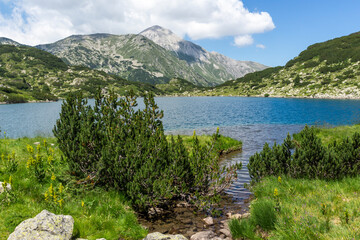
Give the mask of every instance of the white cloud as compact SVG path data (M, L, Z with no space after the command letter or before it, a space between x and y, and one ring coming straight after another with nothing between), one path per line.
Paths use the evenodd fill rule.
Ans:
M245 35L243 36L238 36L234 38L234 44L239 47L243 47L245 46L252 45L254 41L252 37L249 35Z
M52 42L73 34L86 34L104 32L116 34L137 33L153 25L159 25L169 29L183 37L186 33L191 39L218 38L229 36L235 37L234 42L240 41L246 36L272 30L275 26L270 15L266 12L251 12L244 7L242 1L236 0L122 0L109 0L14 0L10 2L14 7L10 17L0 15L0 36L8 37L20 42L32 45L41 43Z
M265 49L267 47L265 45L261 44L257 44L256 47L258 48Z

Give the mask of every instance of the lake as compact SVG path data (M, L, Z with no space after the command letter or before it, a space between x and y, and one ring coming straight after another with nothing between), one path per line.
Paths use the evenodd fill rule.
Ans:
M159 97L155 100L164 113L163 123L165 130L168 134L192 134L193 130L197 130L197 134L211 134L215 132L216 127L220 127L220 133L243 141L243 152L228 156L224 159L223 164L242 161L244 166L248 163L249 156L260 150L265 142L282 142L287 133L291 134L299 131L306 125L340 125L360 123L360 100L300 99L270 98L240 97ZM51 136L53 127L61 109L62 101L46 103L31 103L8 105L0 105L0 129L6 132L7 136L11 138L23 137L45 136ZM239 173L239 178L227 192L234 195L235 199L240 203L250 194L247 190L243 188L243 183L250 181L246 166Z
M186 129L198 129L235 126L270 125L302 125L307 124L311 125L316 124L342 125L360 122L360 100L299 99L271 98L235 97L157 97L156 101L165 114L163 121L165 130L169 132L175 132ZM8 137L14 138L26 136L31 137L38 135L44 136L48 136L52 135L52 130L61 109L62 100L58 102L42 103L32 103L5 105L0 105L0 129L7 132Z

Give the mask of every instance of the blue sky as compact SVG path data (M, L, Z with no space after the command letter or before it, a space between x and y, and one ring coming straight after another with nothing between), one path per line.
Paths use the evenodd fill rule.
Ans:
M177 34L200 45L209 51L215 51L238 60L249 60L259 62L269 66L283 65L302 51L312 44L360 31L360 0L286 0L191 0L119 0L115 1L109 0L98 1L94 0L0 0L0 36L7 37L22 43L32 45L53 42L73 34L88 34L100 32L105 32L114 34L137 33L152 25L159 25L170 29Z
M255 10L268 12L271 16L276 27L274 30L260 34L253 35L255 44L239 48L231 45L231 39L227 38L220 40L209 40L203 39L195 42L208 50L216 51L238 60L250 60L262 63L271 66L285 65L287 61L293 58L312 44L351 34L360 31L360 0L297 0L244 0L244 5L251 11ZM256 48L255 43L266 45L265 49Z

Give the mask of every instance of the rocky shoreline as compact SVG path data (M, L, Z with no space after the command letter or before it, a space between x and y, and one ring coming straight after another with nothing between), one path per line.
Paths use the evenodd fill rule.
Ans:
M33 218L25 220L18 225L8 238L8 240L18 240L22 239L33 240L43 239L52 240L67 240L74 239L73 233L74 227L74 220L72 216L68 215L56 215L46 210L43 210ZM221 221L217 221L211 217L202 218L203 224L208 227L202 231L193 233L188 237L181 234L165 234L158 232L149 233L143 240L221 240L231 240L232 238L228 223L230 219L235 218L239 219L244 218L248 218L250 214L249 213L237 214L227 213L227 218ZM215 226L217 224L218 231L214 231L210 228ZM80 238L76 238L76 240L87 240ZM104 238L100 238L99 240L107 240Z

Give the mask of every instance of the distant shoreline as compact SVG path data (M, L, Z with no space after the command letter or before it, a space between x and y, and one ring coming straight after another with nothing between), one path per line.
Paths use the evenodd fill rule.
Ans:
M290 96L274 95L270 95L266 97L262 95L253 95L249 96L245 95L194 95L190 94L182 95L178 94L180 95L158 95L155 97L241 97L245 98L249 97L264 98L272 98L293 99L314 99L335 100L360 100L360 96L351 96L353 95L345 96ZM59 99L55 101L43 100L34 100L26 102L22 102L25 103L42 103L59 102L57 101L62 100L64 99ZM21 103L12 103L0 102L0 105L13 104L23 104Z

